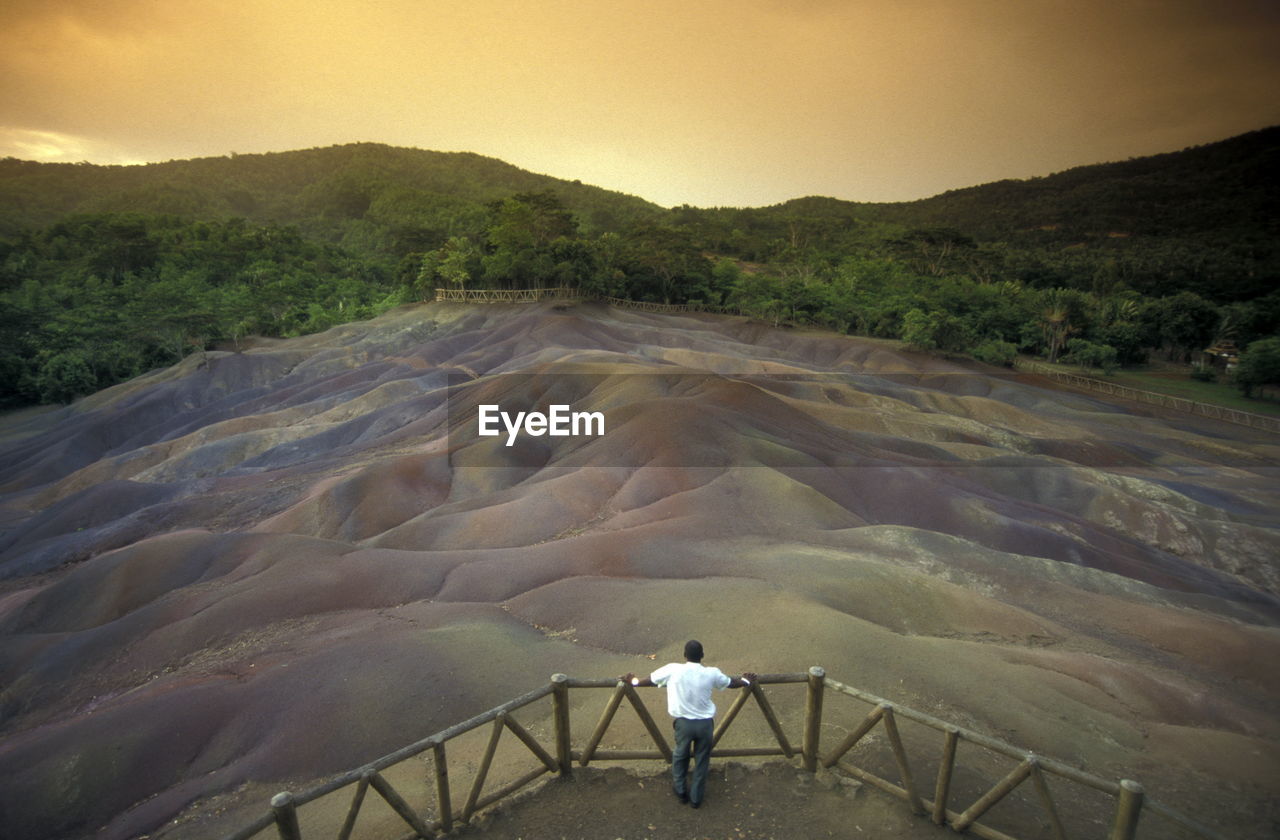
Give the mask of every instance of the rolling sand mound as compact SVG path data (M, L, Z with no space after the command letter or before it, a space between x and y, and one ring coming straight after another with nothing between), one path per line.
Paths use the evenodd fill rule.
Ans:
M252 784L270 789L350 768L544 682L553 671L592 677L646 669L697 636L726 671L788 672L821 663L836 678L1108 775L1141 778L1150 792L1246 838L1271 836L1280 768L1280 441L1263 433L1096 400L1002 372L901 352L891 343L770 328L738 318L656 316L597 307L471 307L431 304L296 340L263 342L242 353L208 353L54 411L17 413L0 424L0 836L124 838L154 831L201 798ZM505 439L477 435L474 407L489 402L526 410L559 402L608 418L603 437Z

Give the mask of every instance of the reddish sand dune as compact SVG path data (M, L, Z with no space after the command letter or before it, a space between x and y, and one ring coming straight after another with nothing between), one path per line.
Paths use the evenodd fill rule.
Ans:
M153 832L204 796L301 782L347 769L542 683L557 670L589 677L645 669L696 635L726 670L797 671L816 663L845 681L1103 773L1141 778L1152 793L1244 837L1268 837L1280 819L1274 796L1280 780L1280 440L1256 431L1114 404L1021 381L1005 372L903 353L887 342L769 328L737 318L649 315L597 307L423 305L312 336L192 359L58 410L21 413L0 420L0 837L126 837ZM525 411L561 404L606 417L603 436L481 437L473 410L484 403Z

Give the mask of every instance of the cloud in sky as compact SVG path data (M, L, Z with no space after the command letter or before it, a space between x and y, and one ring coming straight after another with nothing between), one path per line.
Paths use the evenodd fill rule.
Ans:
M760 205L814 193L859 200L904 200L1005 177L1029 177L1081 164L1177 149L1280 122L1279 6L1269 0L1050 3L1037 0L735 0L623 2L568 0L354 0L199 3L188 0L11 0L0 12L0 153L31 158L33 138L67 138L40 148L77 148L94 161L154 160L299 148L364 141L493 155L519 166L641 195L661 203Z

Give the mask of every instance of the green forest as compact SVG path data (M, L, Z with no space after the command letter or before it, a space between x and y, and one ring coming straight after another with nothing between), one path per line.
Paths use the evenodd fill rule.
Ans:
M1179 152L958 190L916 202L872 205L811 196L764 208L663 208L635 197L536 174L479 155L431 152L366 144L131 166L0 161L0 407L65 402L208 348L236 349L247 336L295 336L366 318L400 304L431 299L436 288L577 288L583 295L733 307L774 324L815 325L853 334L899 339L918 349L970 357L999 366L1024 353L1110 371L1157 358L1186 362L1211 343L1230 341L1244 350L1236 379L1245 393L1280 379L1279 127Z

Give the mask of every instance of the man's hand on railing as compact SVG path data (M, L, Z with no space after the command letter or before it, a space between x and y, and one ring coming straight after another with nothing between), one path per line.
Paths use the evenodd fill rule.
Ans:
M743 687L758 682L758 675L754 672L745 672L738 678L731 678L730 687Z
M652 686L653 684L648 677L639 678L638 679L634 673L628 672L628 673L619 677L618 679L623 682L635 686Z

